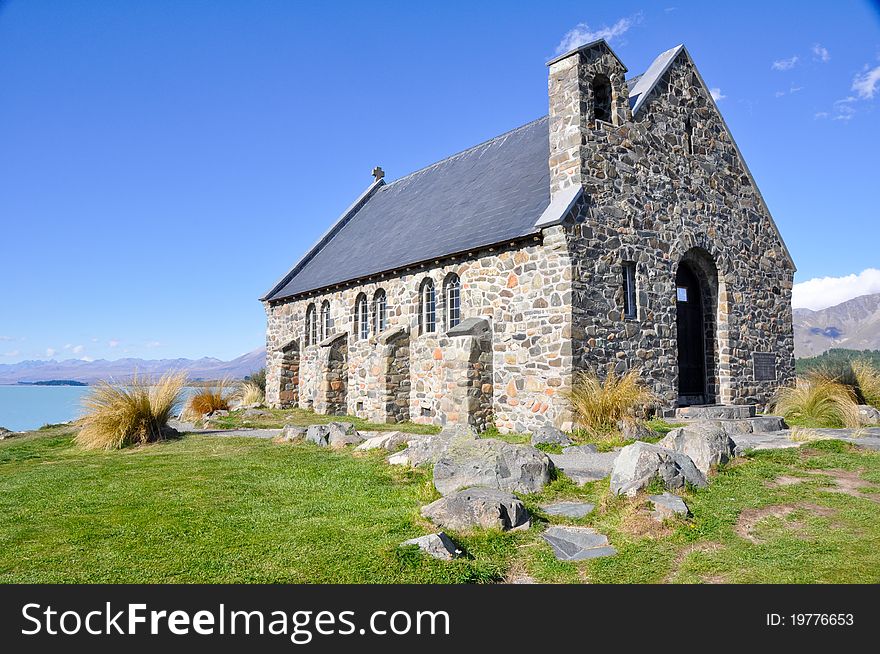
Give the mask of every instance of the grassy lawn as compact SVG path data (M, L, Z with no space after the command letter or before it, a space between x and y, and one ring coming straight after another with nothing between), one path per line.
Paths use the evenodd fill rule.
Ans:
M434 434L440 431L439 426L419 424L409 422L392 424L380 423L372 423L354 416L340 416L319 414L305 409L296 408L292 409L259 409L272 415L265 416L245 416L243 411L231 411L227 416L211 419L211 425L223 429L254 428L281 428L287 425L301 426L305 427L312 424L324 424L335 421L351 422L357 430L372 431L398 431L419 434Z
M799 449L758 452L720 470L709 488L685 494L694 517L659 525L646 516L644 496L633 500L609 496L607 480L578 488L562 475L540 494L523 498L534 514L533 529L520 533L480 532L466 536L451 534L469 556L452 562L439 562L396 544L433 529L418 516L419 507L437 497L428 473L386 466L381 455L354 456L350 451L335 452L308 445L277 445L265 440L198 436L114 452L86 452L74 445L67 427L56 427L0 442L0 582L379 582L434 583L489 582L524 574L545 582L733 582L880 583L880 454L860 451L838 441L813 442ZM573 523L593 526L609 536L619 555L578 564L557 562L539 535L548 522L563 522L543 515L537 505L549 500L581 498L599 505L595 513Z

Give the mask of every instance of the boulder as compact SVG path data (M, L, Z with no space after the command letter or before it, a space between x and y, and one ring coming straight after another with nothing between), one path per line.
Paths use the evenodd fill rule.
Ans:
M443 531L408 540L401 543L401 546L410 545L415 545L424 552L435 558L445 560L451 560L462 554L461 550L457 548L453 542Z
M586 483L606 478L611 473L619 451L599 453L595 445L591 444L565 447L562 454L552 454L548 455L555 467L563 472L578 485L582 486Z
M306 428L289 425L287 425L282 430L280 434L273 439L273 442L278 443L285 443L296 442L302 440L306 437L307 432Z
M12 431L4 427L0 427L0 440L4 440L12 437L16 435L16 432L12 432Z
M618 422L618 430L624 440L644 440L656 437L657 433L647 427L643 422L635 420L622 420Z
M547 455L531 446L517 445L494 439L455 438L449 444L445 453L435 462L433 474L435 487L441 494L446 495L463 488L476 487L495 488L512 492L531 493L540 491L550 480L550 475L553 465Z
M330 446L334 448L342 448L351 445L356 445L361 443L366 439L360 435L351 423L343 422L332 422L327 424L328 430L328 441Z
M272 413L267 410L261 409L252 408L243 410L242 417L250 418L267 417L272 417ZM214 412L215 415L218 412Z
M228 410L218 409L205 416L206 419L220 418L221 417L228 416L229 412Z
M382 449L389 452L393 452L413 438L413 435L397 431L390 431L368 438L354 449L361 451L376 449Z
M463 531L474 527L491 528L504 530L517 529L528 529L530 525L529 516L522 502L511 493L496 489L486 488L472 488L452 493L422 508L421 515L442 527L458 531Z
M541 509L549 515L578 519L584 517L593 511L595 505L590 503L567 501L556 502L556 503L541 505Z
M650 495L649 500L654 504L654 510L651 516L659 522L678 515L689 516L690 512L686 504L682 498L676 495L669 493L664 493L660 495Z
M531 441L532 445L544 444L551 445L562 445L564 446L571 445L572 441L563 431L551 425L545 425L532 434Z
M752 428L751 433L761 433L778 431L788 429L788 426L783 417L779 416L766 415L762 416L757 416L748 420Z
M447 451L452 439L442 434L416 436L409 440L407 448L388 457L387 462L393 465L406 465L414 467L436 463Z
M616 549L610 545L606 536L589 527L551 526L542 534L542 538L549 544L558 560L567 561L584 560L606 556L612 556L616 554Z
M711 466L725 463L735 456L736 445L723 426L715 422L696 422L683 427L674 429L660 441L658 445L687 455L704 475L708 474Z
M329 439L330 429L328 425L315 424L309 426L305 437L305 441L323 447L329 446Z
M880 423L880 410L870 405L859 405L859 416L861 424L867 426L874 425Z
M686 482L698 487L705 487L707 483L705 476L694 464L690 457L682 453L639 441L622 449L615 462L611 475L610 485L613 493L632 496L649 485L653 479L659 478L666 488L670 490L684 486Z

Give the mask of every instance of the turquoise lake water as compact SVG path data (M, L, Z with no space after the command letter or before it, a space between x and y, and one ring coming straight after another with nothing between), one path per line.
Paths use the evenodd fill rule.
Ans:
M15 431L36 429L46 424L65 422L79 417L81 410L81 399L89 391L89 387L69 386L52 386L0 385L0 426ZM193 390L185 389L185 393Z

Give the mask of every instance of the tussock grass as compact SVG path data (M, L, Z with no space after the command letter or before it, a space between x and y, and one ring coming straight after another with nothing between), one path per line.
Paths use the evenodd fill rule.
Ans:
M622 376L610 371L603 381L594 373L581 372L576 375L571 389L565 396L570 405L577 427L593 439L602 440L613 438L616 434L619 421L636 421L645 414L647 408L657 403L657 397L642 384L637 370L631 370Z
M263 404L265 400L264 392L257 383L248 380L240 383L235 392L235 397L242 405Z
M83 400L84 414L79 421L80 430L76 437L76 443L87 449L118 449L125 446L162 440L167 432L167 424L181 400L181 394L186 382L186 376L181 373L167 373L154 383L148 378L135 376L127 383L100 382Z
M852 371L858 385L858 391L865 403L876 408L880 408L880 371L876 367L866 360L859 360L852 363Z
M231 383L228 379L223 379L199 389L190 399L184 412L184 417L191 420L200 420L205 416L218 410L230 410L230 405L229 401L232 394Z
M774 412L784 417L793 424L808 427L847 427L856 428L860 426L859 414L856 395L852 388L820 372L814 372L798 378L794 387L781 387L773 400Z

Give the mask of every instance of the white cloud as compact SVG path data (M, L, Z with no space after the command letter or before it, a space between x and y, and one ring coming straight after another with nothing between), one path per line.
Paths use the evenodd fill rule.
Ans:
M19 355L21 351L17 350L14 350L6 352L4 354L5 357L15 357Z
M793 285L792 307L817 310L836 305L859 296L880 292L880 270L873 268L868 268L858 274L852 274L841 277L830 277L816 278Z
M13 337L8 336L0 335L0 341L5 342L14 340Z
M786 93L785 91L776 91L775 93L775 97L780 98L778 97L782 97L787 94Z
M821 112L816 112L814 115L814 119L819 119L826 118L830 115L829 113L824 111L819 111Z
M727 96L723 94L719 87L713 87L709 89L712 99L718 102L726 98Z
M50 347L46 349L45 354L46 357L53 357L57 352L55 349Z
M789 90L789 93L793 94L798 92L804 89L806 87L800 86L791 86Z
M84 356L80 358L80 360L86 362L91 362L95 360L91 357L87 356Z
M565 34L556 49L556 54L562 54L570 51L582 45L601 39L611 42L624 34L634 25L642 21L642 14L638 13L630 17L621 18L611 26L604 26L593 31L587 23L579 23Z
M772 63L771 68L778 71L784 71L789 70L794 67L799 60L799 56L793 56L790 58L777 60Z
M120 343L120 341L116 339L111 339L108 343L109 348L113 348L117 347Z
M864 99L873 99L880 83L880 65L879 65L870 70L866 64L864 72L854 78L851 89L856 92L859 98Z
M84 346L82 345L77 345L72 348L72 352L75 354L79 354L83 352L84 350Z
M813 45L812 50L815 60L820 61L823 63L826 63L831 59L828 49L817 43Z

